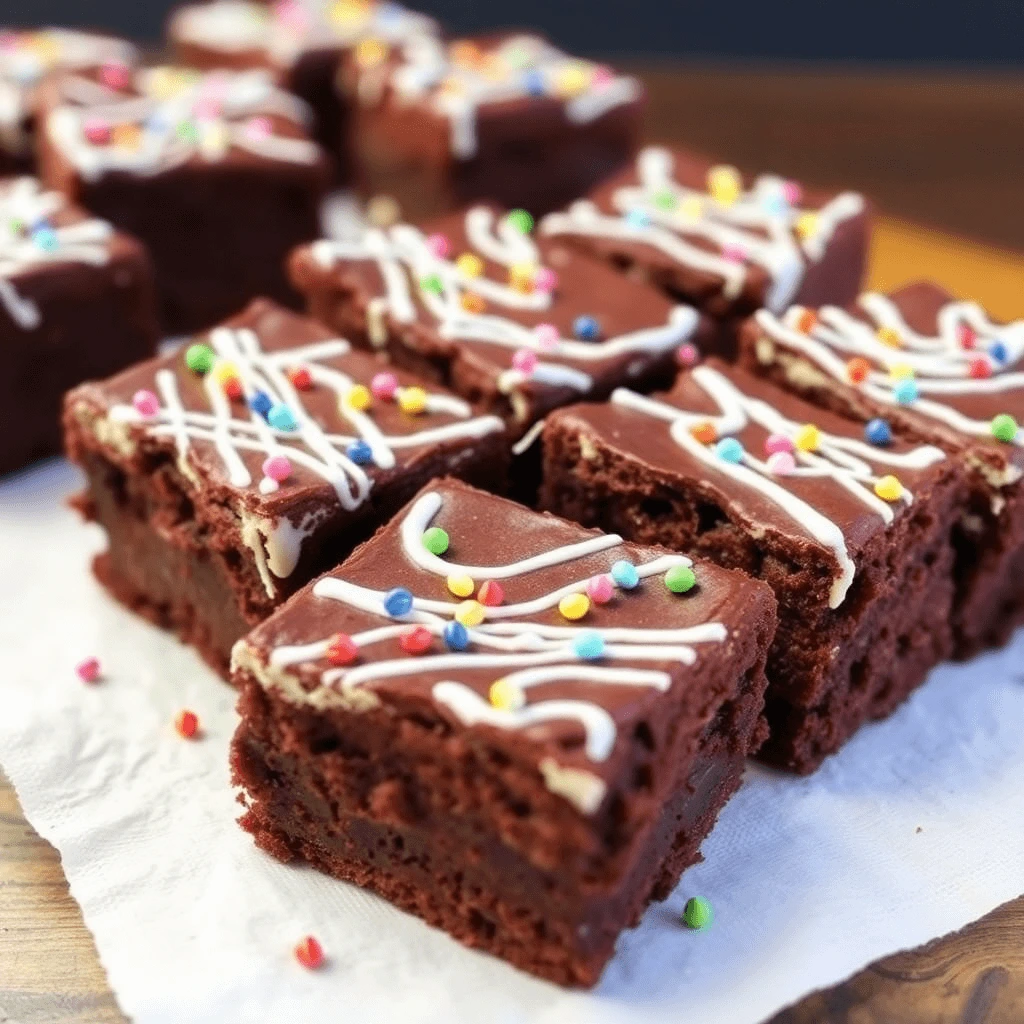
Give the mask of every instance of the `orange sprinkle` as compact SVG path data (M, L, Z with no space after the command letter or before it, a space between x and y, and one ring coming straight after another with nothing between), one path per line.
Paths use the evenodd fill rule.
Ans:
M197 735L199 731L199 720L197 715L193 712L189 710L183 710L175 717L175 727L177 732L185 739L194 739Z
M852 383L859 384L864 382L867 378L871 370L871 364L865 359L861 357L857 357L848 361L847 366L847 372L849 379Z
M796 327L799 332L806 334L810 334L818 322L817 314L812 310L804 308L800 313L796 321Z
M324 964L325 959L322 947L318 940L312 936L305 936L294 949L294 954L299 963L308 970L316 970Z
M717 431L713 423L707 422L700 422L690 427L690 433L699 443L707 445L714 443L717 439Z
M470 292L465 292L460 298L460 303L463 309L474 314L481 314L486 308L486 302L483 297L478 294Z

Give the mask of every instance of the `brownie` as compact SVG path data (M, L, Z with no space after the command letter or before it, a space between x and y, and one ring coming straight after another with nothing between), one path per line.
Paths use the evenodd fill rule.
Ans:
M367 197L389 197L408 220L434 216L482 199L540 214L562 207L628 162L638 145L645 96L640 82L603 66L568 55L537 35L521 33L503 33L448 41L422 36L401 47L383 47L342 63L342 85L353 106L353 140L358 189Z
M796 183L774 175L743 178L738 170L677 148L651 146L641 151L633 164L564 211L548 215L539 226L542 234L562 239L645 278L718 319L736 319L764 306L779 312L795 301L814 304L850 302L861 287L869 239L869 217L863 198L851 192L834 195L807 193Z
M132 238L67 203L60 193L43 191L33 177L0 178L0 346L5 368L0 378L0 405L3 409L5 427L0 444L0 474L19 468L35 459L61 451L61 400L65 390L93 376L105 376L153 354L159 337L152 270L145 249Z
M244 788L248 808L242 822L260 847L284 861L299 857L325 872L368 888L457 938L544 978L570 985L595 984L622 929L637 924L649 900L666 898L685 868L700 859L699 848L724 803L740 784L746 754L763 740L764 657L776 623L771 589L741 574L591 531L449 480L429 484L402 513L335 570L302 591L234 648L233 661L241 718L231 757L235 782Z
M195 645L210 664L226 675L231 644L310 579L333 566L432 477L448 473L499 489L503 486L507 444L500 419L475 415L466 403L403 372L386 370L374 356L355 351L320 325L265 300L256 300L242 313L177 352L141 364L106 381L83 385L66 396L65 425L68 452L87 474L87 489L78 506L108 532L108 549L95 563L96 576L124 603Z
M872 445L860 424L819 409L742 371L711 360L681 375L671 392L648 398L620 389L606 405L577 405L551 415L545 427L542 506L588 525L619 532L632 541L660 544L741 569L771 585L779 602L779 628L768 661L770 738L760 756L779 766L807 774L846 742L864 722L888 715L952 649L953 549L950 536L965 493L964 473L940 449L894 438L884 445Z
M337 3L301 4L295 1L270 4L238 0L215 0L211 3L187 4L174 11L168 23L167 37L178 62L206 70L216 68L267 68L280 83L308 103L315 114L314 138L335 157L336 170L340 179L347 180L350 172L349 107L340 94L336 81L342 58L355 52L375 51L381 45L399 45L422 35L435 35L439 31L436 21L394 3L368 0L343 0Z
M942 446L966 466L972 488L955 532L957 596L954 620L958 656L965 659L988 647L1005 644L1015 627L1024 623L1024 428L1024 320L1009 324L994 323L976 303L957 300L933 283L917 282L886 295L867 293L846 309L828 306L816 312L795 307L779 318L765 313L748 322L742 333L742 358L748 367L839 412L871 423L876 430L894 429L918 441Z
M145 242L153 255L159 285L163 328L174 335L207 328L242 308L249 299L262 295L288 305L298 305L284 273L285 257L294 245L319 236L319 206L330 180L329 158L307 136L308 109L301 101L277 88L266 71L202 73L186 69L164 66L139 70L119 88L111 88L94 73L61 76L42 87L45 130L40 133L40 163L43 180Z
M0 174L21 173L32 170L34 165L33 144L40 85L45 76L56 71L91 68L99 69L111 81L121 80L138 61L138 54L134 46L122 39L108 35L67 29L43 28L31 30L0 28Z
M532 218L521 209L508 214L483 204L430 222L422 229L404 224L383 231L374 227L353 241L321 241L298 250L291 259L292 282L307 296L310 314L358 343L386 351L395 363L428 374L505 419L517 439L552 409L581 398L604 398L617 386L628 383L640 390L672 380L677 350L686 343L711 344L711 324L690 307L675 304L651 286L631 280L601 262L575 252L558 241L532 234Z

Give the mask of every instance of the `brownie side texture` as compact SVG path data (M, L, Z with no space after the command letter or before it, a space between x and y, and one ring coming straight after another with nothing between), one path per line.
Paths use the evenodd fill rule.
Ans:
M609 406L580 405L552 414L545 428L541 507L641 542L690 552L745 571L771 585L779 602L779 630L769 658L768 714L771 736L761 755L765 760L806 774L843 745L863 722L889 714L952 649L950 618L954 586L951 534L966 492L961 468L939 451L896 441L873 456L859 425L817 409L746 374L714 362L681 376L674 390L649 402L617 392ZM752 459L765 459L763 445L799 436L805 424L814 424L822 437L819 454L803 457L795 473L730 463L728 445L738 440ZM895 472L904 494L880 504L872 487ZM852 456L863 465L857 472L841 472ZM826 463L832 476L807 475ZM887 526L880 512L887 506L893 518Z
M771 592L761 584L704 563L693 566L698 585L688 593L672 594L657 574L591 608L576 631L544 596L565 589L581 595L588 576L626 558L639 567L685 563L661 550L626 545L450 481L438 481L335 571L301 593L238 645L234 659L242 719L231 750L235 778L248 794L244 824L262 848L281 859L301 858L330 874L369 887L462 941L561 984L590 985L597 980L621 930L637 923L648 901L667 896L741 779L744 756L762 741L763 659L775 625ZM477 581L488 573L504 586L504 602L469 632L469 650L452 654L434 630L459 607L437 563L424 568L408 552L429 524L446 530L451 544L444 561L457 575L465 558ZM389 616L362 596L392 586L407 587L418 603L398 633L418 622L434 636L429 649L412 656L381 635ZM659 644L701 634L711 621L725 626L724 640L693 643L693 664L667 660ZM562 635L607 637L606 654L584 664L567 646L545 655ZM334 668L320 641L339 633L351 638L360 652L348 670ZM667 688L625 684L631 666L668 673ZM551 552L560 558L508 576L502 566ZM523 681L523 701L506 702L491 685L504 668L506 698ZM527 683L520 666L551 665L550 675ZM549 638L509 648L523 626ZM491 650L520 651L492 664Z

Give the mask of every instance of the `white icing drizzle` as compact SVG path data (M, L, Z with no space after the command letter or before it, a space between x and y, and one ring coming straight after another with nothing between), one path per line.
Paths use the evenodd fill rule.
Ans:
M684 186L674 179L673 157L667 149L651 147L640 152L636 165L638 184L617 189L611 200L617 214L604 214L589 200L576 201L567 211L544 217L539 230L548 235L583 235L651 246L678 263L721 278L725 297L736 298L748 276L747 263L759 266L768 273L771 282L765 299L768 309L783 310L799 290L807 261L820 261L838 224L861 213L865 204L860 196L850 193L840 194L819 210L805 211L791 205L785 197L785 183L781 178L765 175L757 178L751 189L726 206L708 193ZM795 233L797 218L810 211L815 217L815 230L801 241ZM722 255L733 246L744 258L732 260ZM689 240L698 239L712 243L718 251L710 251ZM665 196L672 197L671 209L664 205ZM695 216L690 209L698 203L699 211Z
M454 59L456 48L468 45L464 39L447 46L437 37L421 37L403 49L403 61L392 74L393 87L405 102L426 97L434 111L449 119L451 130L451 151L460 160L472 159L477 153L477 116L481 106L538 96L562 98L567 120L575 124L592 122L616 107L635 101L642 93L640 83L632 77L595 75L596 65L568 55L535 35L512 35L492 49L486 48L480 63ZM580 87L563 96L559 89L566 76L582 76Z
M330 482L343 508L350 511L366 501L373 483L369 474L347 456L345 449L359 438L368 443L375 465L386 470L395 466L395 450L481 436L504 429L498 417L473 417L469 405L446 395L427 395L426 412L454 417L455 422L395 436L385 435L367 413L355 410L342 398L357 382L340 370L323 363L350 351L347 341L333 340L264 353L254 330L218 328L209 334L209 343L219 357L232 366L239 379L246 402L245 418L239 418L215 379L214 372L204 377L204 389L211 408L209 412L188 411L181 402L176 372L165 368L155 374L162 405L155 416L145 418L131 405L115 405L108 414L113 421L140 425L156 436L174 437L180 460L186 466L192 442L201 440L214 445L232 486L240 488L254 483L241 453L246 451L283 456ZM285 374L286 367L305 366L317 387L335 392L339 414L352 424L352 434L328 433L305 408L301 395ZM297 421L296 431L277 430L247 404L260 391L273 403L286 405ZM279 565L298 560L281 557Z
M595 342L561 338L551 347L542 347L534 331L506 316L491 312L473 313L462 307L461 300L466 293L476 293L491 305L540 313L550 309L555 301L551 293L540 290L525 292L483 276L471 277L462 272L453 260L433 254L422 231L410 225L396 225L387 232L371 228L357 241L320 240L312 245L312 256L321 266L329 267L340 261L362 260L375 262L385 283L387 311L399 322L413 322L417 317L416 295L439 325L439 334L446 339L484 343L515 350L528 349L542 357L531 374L512 369L502 372L497 385L506 393L529 381L586 392L593 388L593 377L581 369L550 360L565 359L587 363L604 360L630 352L654 355L673 349L691 336L698 323L698 314L690 306L674 306L665 324ZM533 239L513 228L504 217L496 220L493 210L478 206L466 213L466 236L473 248L493 262L509 267L519 264L539 265L540 253ZM437 279L441 294L419 288L420 281L431 276Z
M78 86L65 91L64 101L49 114L45 128L54 144L87 180L94 180L111 171L127 171L144 175L155 175L195 159L210 163L222 161L232 149L239 149L275 161L312 165L322 157L319 147L308 139L276 134L269 116L280 117L300 126L309 123L310 112L303 102L276 87L268 71L215 71L203 74L165 67L142 69L133 77L138 96L119 96L109 101L83 104L74 100L88 97ZM95 122L102 122L115 134L113 140L90 139L88 128ZM116 139L118 129L133 133L127 143Z
M840 569L830 591L829 606L834 609L843 603L857 571L840 526L784 486L785 479L831 478L889 525L894 519L893 508L874 493L873 487L879 478L871 464L895 468L922 469L946 458L942 451L932 446L922 446L900 454L859 440L821 432L819 446L814 452L795 449L796 468L784 478L775 475L764 460L745 449L740 464L719 458L713 448L698 441L690 431L697 423L712 422L719 438L739 433L752 421L771 433L793 438L801 425L790 420L765 401L745 395L727 377L710 367L701 366L692 371L692 378L721 409L717 416L685 411L673 405L618 388L612 395L613 403L670 423L670 436L697 461L766 496L798 524L815 540L833 551ZM911 492L904 487L900 500L909 505L913 500Z
M823 307L809 335L795 327L801 311L795 308L781 318L760 310L756 320L766 335L811 360L818 368L838 381L848 382L847 359L865 357L873 367L859 389L876 402L897 407L891 371L901 365L911 367L920 397L905 407L943 423L965 434L982 437L991 436L991 421L973 419L941 400L943 395L977 395L1024 389L1024 320L1002 325L992 323L978 304L971 302L948 302L938 311L936 336L925 336L911 329L894 301L878 293L865 293L858 302L868 319L867 323L837 307ZM987 362L991 376L978 379L970 377L970 364L977 359ZM899 348L888 345L878 335L879 328L895 329L901 341ZM961 343L961 332L967 328L977 338L974 348L966 349ZM1006 358L998 361L988 351L994 342L1004 345ZM1013 444L1024 448L1024 425L1017 432Z
M51 218L66 208L66 199L59 192L43 192L35 178L24 177L8 182L0 191L0 301L15 322L26 331L40 327L41 315L35 303L19 294L11 279L40 267L62 263L81 263L98 266L108 263L110 258L110 241L113 231L108 223L91 217L62 227L52 223Z
M432 687L432 696L468 725L483 723L505 729L521 729L543 721L568 718L578 720L586 733L585 753L592 762L606 761L615 744L616 726L609 712L594 700L542 700L527 702L526 693L534 687L558 681L645 687L667 692L672 676L663 669L635 667L637 662L693 664L698 659L694 644L724 642L728 630L719 622L684 628L590 627L580 624L557 625L527 621L527 617L554 608L565 595L583 593L589 576L527 601L487 608L485 622L467 629L470 648L462 652L371 661L348 668L327 669L321 676L321 686L351 697L353 689L376 681L430 673L452 674L483 669L501 674L505 685L523 697L518 708L494 708L472 688L454 678L442 680ZM440 578L453 574L498 580L511 578L607 552L609 569L624 541L617 535L601 535L546 551L504 565L470 566L444 560L426 551L421 538L444 504L440 492L427 492L407 511L400 530L403 553L415 566ZM396 639L414 623L439 637L456 612L460 602L414 597L409 613L391 618L384 609L385 593L328 575L314 585L313 594L389 620L388 624L355 634L350 639L360 649ZM331 641L273 648L269 661L275 670L321 659ZM573 641L587 633L598 634L605 643L600 663L588 662L576 653ZM674 566L692 564L682 555L663 555L636 567L641 579L661 574ZM618 599L628 603L628 592ZM614 662L635 663L617 667Z

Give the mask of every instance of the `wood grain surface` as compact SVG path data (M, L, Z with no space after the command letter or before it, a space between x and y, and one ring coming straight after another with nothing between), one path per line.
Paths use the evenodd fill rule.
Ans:
M1024 163L1024 80L1004 78L873 77L826 74L664 69L645 73L651 88L652 138L680 140L754 170L772 168L818 185L862 188L890 215L879 223L872 254L871 284L882 289L921 277L931 277L958 293L974 295L1000 317L1024 316L1024 256L908 223L910 218L1024 249L1024 210L1018 178ZM119 1024L124 1021L109 990L90 935L67 889L57 854L24 820L12 789L0 774L0 1024ZM876 963L842 985L810 996L774 1017L771 1024L1016 1024L1024 1023L1024 896L955 935Z

